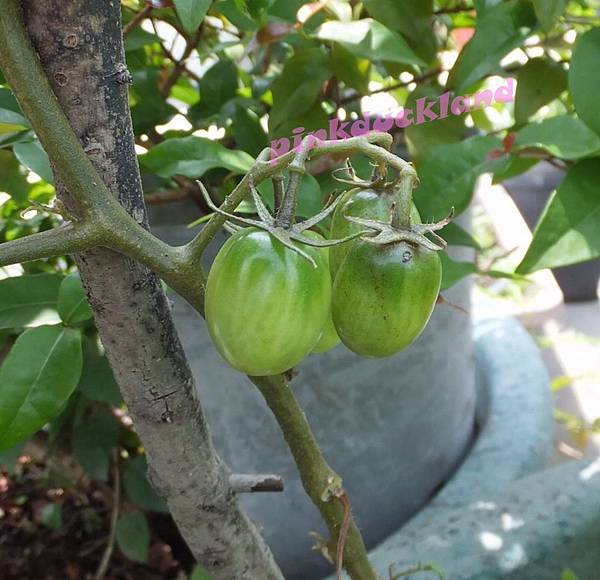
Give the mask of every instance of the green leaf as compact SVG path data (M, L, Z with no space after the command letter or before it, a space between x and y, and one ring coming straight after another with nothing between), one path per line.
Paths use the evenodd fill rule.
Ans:
M248 11L245 0L221 0L215 3L215 10L224 16L236 27L241 30L253 30L257 28L257 24L252 19Z
M331 63L332 71L338 79L345 83L349 87L354 89L359 93L364 94L368 92L369 76L371 64L369 60L357 57L339 44L335 44L331 52Z
M0 150L0 191L4 191L9 195L18 203L24 205L27 203L28 193L31 187L27 181L25 175L20 171L21 167L13 153L7 150Z
M183 175L190 178L199 178L212 168L224 168L236 173L246 173L253 164L253 158L245 152L227 149L219 143L210 139L193 136L188 137L167 139L139 158L142 165L146 170L167 178L177 174Z
M159 84L161 77L161 70L156 67L146 67L136 70L132 70L133 82L130 89L134 104L131 109L132 118L136 135L148 132L156 126L168 122L178 111L164 99L159 90Z
M55 324L61 321L56 309L59 289L64 277L60 274L40 274L38 275L27 275L0 280L0 329L33 327L50 324Z
M190 580L212 580L212 577L210 575L203 566L199 565L197 565L194 569L190 578Z
M82 365L81 336L80 331L56 326L44 326L36 328L29 329L19 336L0 369L0 450L6 449L36 432L59 413L75 388L80 377Z
M306 173L302 179L298 193L298 204L296 213L299 218L309 218L317 214L322 208L323 196L319 182L313 175ZM269 208L273 210L274 204L274 195L272 185L270 181L265 181L258 186L258 190ZM287 179L285 185L287 187Z
M542 107L560 96L567 88L567 74L562 65L548 58L536 58L528 61L517 74L517 88L515 102L515 119L518 124L524 123Z
M124 555L134 562L142 563L146 563L148 559L148 553L150 545L150 530L146 518L142 512L130 512L122 515L117 522L116 531L116 538L117 544Z
M64 323L68 325L72 325L92 318L93 314L86 297L79 274L75 272L64 278L59 290L57 307L59 315Z
M0 87L0 124L12 125L15 128L12 130L17 130L25 128L30 128L30 123L23 114L12 92L8 88Z
M75 426L72 433L72 451L75 458L86 472L95 479L107 482L110 465L112 449L117 444L120 428L116 418L107 412L98 413Z
M555 25L565 10L567 5L567 0L532 0L534 7L536 16L546 31L551 30Z
M137 50L151 44L160 42L160 39L156 35L146 31L140 27L137 26L130 31L125 40L125 48L126 52Z
M163 513L168 513L168 509L165 501L157 495L147 478L147 463L144 455L138 455L129 461L123 475L123 485L129 499L142 509L156 511Z
M536 159L524 158L512 155L507 166L499 168L499 170L494 173L493 180L493 184L497 184L516 176L523 174L540 162L540 159Z
M212 0L174 0L175 9L184 29L188 34L192 34L196 32L210 7Z
M88 398L95 401L108 403L114 405L121 405L122 399L119 388L114 378L112 370L108 361L102 350L97 337L85 339L83 345L83 368L78 387L81 392Z
M234 62L229 59L221 59L209 69L204 74L199 83L200 101L190 109L190 113L194 119L205 119L217 114L225 103L235 97L238 89L238 69Z
M294 139L294 130L298 128L305 128L304 135L310 132L325 129L329 126L329 117L321 105L321 101L316 101L310 109L298 116L293 115L285 120L274 129L272 125L270 128L270 136L273 140L279 138L287 138L293 145Z
M575 47L572 57L569 72L569 85L571 94L578 116L593 130L600 135L600 116L598 112L598 96L600 92L600 75L596 74L598 63L598 56L600 52L600 28L596 27L590 30L579 39Z
M409 126L405 128L405 135L411 158L418 164L422 161L431 150L438 146L456 142L461 140L465 131L464 116L449 115L448 117ZM407 100L405 108L415 111L416 101L424 98L435 103L439 103L440 91L434 87L428 86L416 87ZM440 106L435 105L434 110L439 114Z
M474 4L477 12L477 16L480 17L488 10L501 3L504 0L474 0Z
M371 16L392 29L400 32L404 37L408 39L408 43L417 55L427 62L431 62L436 57L437 43L436 38L431 26L431 22L433 11L433 0L365 0L364 5Z
M499 68L501 59L523 42L530 32L536 21L531 4L513 0L487 9L478 20L474 36L465 46L461 52L450 74L448 81L448 87L454 88L457 94L461 94L473 84Z
M477 249L481 249L477 241L465 230L457 224L453 222L451 222L438 233L446 240L449 245L471 247Z
M62 283L58 292L58 313L65 324L76 324L85 320L89 320L93 316L91 308L87 301L81 280L78 272L74 272L66 276Z
M424 221L431 221L445 217L453 207L457 214L465 210L472 198L477 178L484 173L492 171L501 164L503 160L489 160L488 155L491 150L501 146L500 140L494 137L488 136L483 137L475 136L458 143L440 146L436 148L428 155L419 168L419 176L422 184L415 191L415 202Z
M269 128L271 134L277 134L280 126L292 119L297 118L310 110L317 102L323 84L331 75L329 55L320 47L296 52L286 63L281 75L272 85L273 104L269 117Z
M244 151L255 157L266 147L268 143L267 136L261 124L258 116L250 109L237 105L233 120L233 128L234 136L237 146Z
M575 160L591 156L600 152L600 136L588 128L582 121L575 117L563 115L544 120L540 123L531 124L526 126L517 133L513 151L519 151L532 148L541 149L556 157L568 160Z
M63 528L62 509L62 505L59 503L48 503L42 508L40 515L41 522L50 529L55 531L59 531Z
M5 87L0 87L0 133L5 133L29 129L31 126L23 114L20 107L11 91Z
M441 291L446 290L453 286L466 277L473 274L477 274L494 278L503 278L522 281L523 277L515 273L496 270L490 270L484 271L480 270L474 262L456 261L452 259L444 252L440 252L440 257L442 264L442 276Z
M523 274L546 268L552 268L574 264L600 257L600 159L596 158L583 161L572 167L561 184L550 198L535 229L531 245L516 272Z
M422 66L426 66L425 62L415 54L401 35L375 20L369 18L352 22L328 21L322 24L316 32L317 38L338 43L357 56L374 60L380 60Z
M456 284L463 279L470 275L478 272L477 266L472 262L457 261L453 260L444 252L440 252L440 258L442 262L442 276L441 291L445 291Z
M30 142L33 138L32 131L27 129L25 130L21 130L17 132L4 133L3 135L0 130L0 148L7 148L12 146L18 143L25 143Z
M561 576L561 580L579 580L578 576L570 569L566 569L562 572Z
M20 163L38 175L48 183L53 183L53 176L48 156L38 141L24 142L18 143L13 146L13 151Z

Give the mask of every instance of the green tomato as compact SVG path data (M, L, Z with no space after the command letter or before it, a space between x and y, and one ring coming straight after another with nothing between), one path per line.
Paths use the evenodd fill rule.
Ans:
M437 252L400 242L381 246L361 241L351 249L338 271L333 287L332 310L334 324L343 343L355 353L369 357L386 357L398 352L408 346L421 334L431 315L439 293L442 275L441 263Z
M355 188L346 192L333 214L330 233L330 239L340 239L359 232L364 228L346 219L344 215L380 221L389 221L391 208L395 200L395 193L392 189L382 190ZM350 250L360 240L355 240L330 248L330 268L332 276L335 276L344 259ZM422 223L418 211L413 204L412 217L413 223Z
M223 358L233 367L249 375L260 376L277 374L292 368L311 352L319 340L330 312L331 284L326 251L300 244L301 249L312 257L317 264L316 269L304 258L275 239L267 232L254 228L247 228L233 235L224 245L216 257L208 277L205 300L206 322L212 339ZM321 240L319 235L313 232L305 233Z
M330 350L336 346L341 342L334 325L332 317L330 313L318 343L313 349L313 353L321 353Z

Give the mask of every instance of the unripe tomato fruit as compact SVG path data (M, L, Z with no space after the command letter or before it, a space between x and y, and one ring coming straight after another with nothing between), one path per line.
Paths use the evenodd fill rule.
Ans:
M313 353L322 353L332 349L341 342L336 330L330 313L318 343L313 349Z
M246 228L233 235L219 251L208 276L205 300L206 322L212 339L223 358L233 367L249 375L260 376L278 374L291 368L309 354L318 342L330 312L331 286L326 250L301 245L301 249L312 257L318 265L316 269L304 258L278 241L267 232L256 228ZM304 233L322 240L314 231Z
M393 190L382 190L355 188L345 192L332 217L330 239L340 239L358 232L363 228L359 225L351 222L345 218L345 215L386 222L389 218L392 205L396 199ZM331 247L329 255L331 275L335 276L344 259L354 245L361 242L358 240L354 240L338 246ZM411 216L414 223L420 223L421 221L418 211L414 205Z
M410 344L421 334L431 315L439 293L442 275L441 263L437 252L414 246L404 242L382 245L361 242L354 245L338 270L333 289L332 306L333 320L337 331L344 344L357 354L369 357L385 357L398 352Z

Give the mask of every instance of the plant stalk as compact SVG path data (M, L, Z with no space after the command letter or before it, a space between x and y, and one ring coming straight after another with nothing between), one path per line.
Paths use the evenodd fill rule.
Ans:
M337 551L338 543L345 519L348 515L343 502L337 500L345 495L340 477L328 464L322 454L314 435L303 411L286 380L281 376L274 377L249 377L260 391L278 423L297 465L305 491L318 509L328 528L332 539L328 544L328 551L333 561ZM351 515L343 552L343 563L352 580L377 580L377 576L369 561L366 549L361 535Z

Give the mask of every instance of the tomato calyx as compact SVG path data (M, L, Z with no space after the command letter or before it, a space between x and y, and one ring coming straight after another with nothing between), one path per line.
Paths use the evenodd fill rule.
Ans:
M305 259L315 268L317 267L315 260L306 252L301 249L294 241L309 246L322 248L334 246L349 241L367 233L366 230L351 235L341 239L331 240L319 240L305 235L305 232L330 215L335 209L341 200L341 195L337 198L316 215L300 223L293 223L293 220L288 220L286 224L281 222L279 211L276 216L272 216L250 178L250 189L259 219L246 218L227 212L216 206L202 183L198 181L199 186L207 204L211 210L234 222L227 224L227 228L231 233L243 229L235 225L236 222L266 231L288 248L297 253Z
M361 240L371 244L384 245L403 241L433 251L444 251L447 247L447 242L440 236L436 232L449 224L453 218L454 210L445 218L439 222L428 224L410 224L406 226L399 226L394 223L394 218L395 208L393 208L388 222L383 222L345 215L345 218L350 221L370 230L370 233L361 236ZM433 236L435 242L429 239L427 235Z
M386 181L387 171L386 166L376 165L371 182L366 182L357 178L356 173L347 159L345 169L350 177L350 181L333 176L340 181L379 190L382 195L391 195L393 200L390 210L389 219L385 221L381 221L343 214L345 219L369 230L369 233L362 235L360 239L371 244L382 245L404 242L433 251L444 251L447 247L447 242L436 233L450 223L454 214L454 208L445 219L434 223L414 223L413 216L413 190L419 183L418 177L414 174L406 174L401 172L396 179L390 182Z

